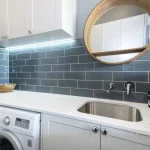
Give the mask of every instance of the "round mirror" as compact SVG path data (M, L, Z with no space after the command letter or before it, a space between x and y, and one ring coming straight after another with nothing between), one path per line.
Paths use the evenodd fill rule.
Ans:
M89 52L93 57L102 62L108 64L121 64L129 62L139 57L147 50L149 46L150 30L150 15L149 17L150 11L150 3L143 0L138 0L140 1L134 0L102 0L96 7L92 12L87 21L85 27L84 38L86 46Z

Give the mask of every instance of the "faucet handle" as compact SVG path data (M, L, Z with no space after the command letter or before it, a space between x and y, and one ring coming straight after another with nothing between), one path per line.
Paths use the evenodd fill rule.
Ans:
M127 95L130 95L132 90L133 90L135 86L133 82L126 82L124 85L124 86L127 91Z

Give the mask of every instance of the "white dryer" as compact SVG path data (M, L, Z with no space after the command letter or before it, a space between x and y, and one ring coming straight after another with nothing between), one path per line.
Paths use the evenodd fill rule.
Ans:
M5 107L1 107L0 105L0 150L40 150L40 113L30 112L31 111L26 111L15 109Z

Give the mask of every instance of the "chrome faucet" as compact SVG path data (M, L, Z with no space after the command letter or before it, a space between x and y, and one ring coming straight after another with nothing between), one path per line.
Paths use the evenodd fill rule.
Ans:
M109 90L107 90L107 93L109 93L113 90L115 85L113 84L115 83L110 83L109 86Z
M128 97L131 93L131 92L134 88L134 83L130 82L126 82L124 86L127 91L127 93Z

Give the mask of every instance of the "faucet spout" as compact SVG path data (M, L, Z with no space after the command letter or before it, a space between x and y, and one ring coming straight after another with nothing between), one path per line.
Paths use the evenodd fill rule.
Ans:
M131 92L134 88L134 84L131 82L126 82L125 84L125 88L127 91L127 92L128 97L131 93Z

